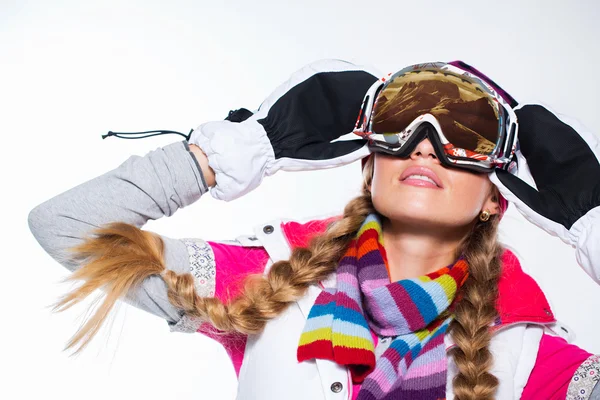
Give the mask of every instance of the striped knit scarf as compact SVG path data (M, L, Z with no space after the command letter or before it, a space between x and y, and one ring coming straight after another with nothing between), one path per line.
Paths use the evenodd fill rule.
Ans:
M349 368L355 384L362 383L357 400L436 399L445 399L447 364L444 335L452 318L453 301L457 291L467 278L468 265L462 256L453 264L421 277L390 282L386 253L383 244L381 223L377 214L370 214L364 222L339 263L336 273L338 288L327 288L320 293L309 313L297 350L298 362L315 358L332 360ZM376 361L374 350L374 344L369 327L381 336L394 337L390 345Z

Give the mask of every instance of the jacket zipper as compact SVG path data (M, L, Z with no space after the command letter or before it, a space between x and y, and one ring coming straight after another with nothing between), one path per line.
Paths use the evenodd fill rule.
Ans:
M348 389L349 394L348 396L348 400L351 400L353 395L353 383L351 377L350 370L348 369L347 368L348 385L349 391Z

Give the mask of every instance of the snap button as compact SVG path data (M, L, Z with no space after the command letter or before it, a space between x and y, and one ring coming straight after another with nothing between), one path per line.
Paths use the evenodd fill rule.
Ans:
M545 313L549 316L553 315L552 314L550 310L546 308L544 308Z
M343 385L339 382L334 382L331 386L331 391L335 393L339 393L343 389Z
M269 234L273 233L274 229L275 228L271 225L266 225L265 227L264 225L263 231L264 233Z

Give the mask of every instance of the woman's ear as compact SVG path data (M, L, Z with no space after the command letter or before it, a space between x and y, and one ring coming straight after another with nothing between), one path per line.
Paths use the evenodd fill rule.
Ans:
M500 213L500 205L498 199L499 192L493 187L492 186L491 192L486 199L482 207L482 211L485 210L489 210L489 211L492 215Z

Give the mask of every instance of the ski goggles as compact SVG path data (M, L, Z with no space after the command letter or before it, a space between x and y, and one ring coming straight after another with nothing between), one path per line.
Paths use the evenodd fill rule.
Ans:
M424 137L429 138L441 163L446 166L464 168L482 172L489 172L495 168L508 169L517 147L518 123L513 108L518 103L490 79L476 69L461 61L454 61L450 63L437 62L412 65L378 80L365 95L353 133L369 140L370 150L407 158Z

